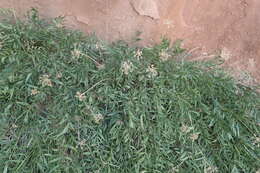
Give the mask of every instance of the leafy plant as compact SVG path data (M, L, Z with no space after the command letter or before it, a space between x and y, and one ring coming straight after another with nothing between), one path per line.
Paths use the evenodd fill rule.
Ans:
M0 25L1 40L0 61L0 170L4 172L107 172L139 172L204 172L208 173L219 172L256 172L259 168L259 116L260 100L259 94L250 87L240 85L213 62L194 62L185 60L186 52L178 46L171 47L167 40L163 40L161 44L147 48L142 48L130 46L123 42L108 44L90 35L85 37L81 32L67 30L63 26L59 18L52 21L40 20L37 11L33 10L26 21L14 21L3 20Z

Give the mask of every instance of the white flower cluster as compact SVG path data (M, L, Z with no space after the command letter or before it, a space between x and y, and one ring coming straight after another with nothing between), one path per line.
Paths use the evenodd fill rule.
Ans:
M153 78L157 76L158 76L158 72L154 65L150 65L146 70L146 71L148 74L148 78Z
M43 75L39 78L40 82L43 87L46 86L52 87L53 85L51 79L50 81L50 76L48 74L44 74L46 75Z
M133 66L132 62L128 61L124 61L123 63L122 61L121 67L121 71L126 75L127 75L132 72L133 72L134 68L134 64Z

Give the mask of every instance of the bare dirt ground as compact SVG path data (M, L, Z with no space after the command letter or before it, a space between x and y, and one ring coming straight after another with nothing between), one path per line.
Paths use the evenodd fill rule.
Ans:
M189 49L197 48L192 59L200 59L209 58L211 54L220 54L225 60L227 66L235 70L237 75L245 71L250 72L259 83L260 79L260 1L258 0L193 0L130 0L54 0L0 0L0 7L13 8L17 11L17 15L22 14L31 7L36 7L44 17L66 16L66 25L73 28L77 28L87 33L95 32L101 38L111 41L121 39L129 41L135 36L137 31L141 31L142 45L149 45L159 41L164 35L172 40L182 39L185 47Z

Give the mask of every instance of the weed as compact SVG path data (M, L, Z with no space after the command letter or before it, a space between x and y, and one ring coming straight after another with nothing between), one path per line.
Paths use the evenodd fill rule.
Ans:
M3 20L0 25L1 40L0 63L0 171L7 172L110 172L130 173L137 172L203 172L207 173L220 172L256 172L259 168L259 120L260 96L253 89L240 85L215 64L211 62L190 62L182 58L184 51L178 45L170 48L168 40L164 40L161 44L148 48L141 48L131 47L122 42L107 44L97 39L93 36L85 36L79 32L68 30L54 22L48 22L39 18L37 12L31 11L28 20L11 22Z

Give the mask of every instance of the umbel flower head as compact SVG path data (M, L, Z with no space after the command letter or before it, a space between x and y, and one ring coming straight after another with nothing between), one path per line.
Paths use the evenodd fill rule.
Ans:
M56 75L57 80L58 79L62 78L62 76L63 76L61 72L58 72Z
M39 94L39 91L36 89L32 89L31 91L31 95L35 95Z
M135 55L134 55L138 60L142 59L142 55L143 53L141 49L138 49L135 53Z
M94 119L95 123L99 124L104 118L105 117L101 114L99 113L94 115Z
M146 70L146 71L148 74L148 78L153 78L157 76L158 76L158 72L154 65L150 65Z
M190 135L190 139L193 141L195 141L199 138L199 134L201 133L194 133Z
M53 85L51 79L50 81L50 76L46 74L44 75L43 75L39 78L40 82L43 87L46 86L52 87Z
M84 101L86 97L85 94L86 93L82 93L78 91L78 93L77 91L75 97L80 101Z
M183 123L180 129L182 133L188 133L195 128L191 127L190 127L184 124Z
M169 54L167 49L163 50L162 50L159 55L159 57L162 61L166 61L170 58L170 54Z
M77 59L80 57L81 53L81 51L77 49L75 49L71 51L72 58Z
M127 61L122 62L121 67L121 71L126 75L127 75L132 72L133 72L134 68L134 65L132 63L132 61L131 63L128 59Z
M214 173L218 172L218 168L214 166L211 166L207 167L205 170L204 168L204 173Z
M253 140L253 145L254 145L258 147L260 146L260 137L259 137L256 135L254 135Z
M78 47L77 49L78 45L76 44L74 44L74 48L71 52L72 58L75 59L81 58L80 57L82 53Z

